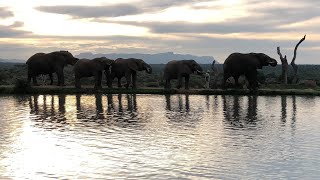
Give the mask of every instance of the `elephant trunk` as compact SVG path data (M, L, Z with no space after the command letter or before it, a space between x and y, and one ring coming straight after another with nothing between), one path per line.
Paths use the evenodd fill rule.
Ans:
M152 73L152 69L150 65L146 65L145 69L148 74L151 74Z
M277 66L277 61L274 59L270 59L269 62L269 64L273 67Z

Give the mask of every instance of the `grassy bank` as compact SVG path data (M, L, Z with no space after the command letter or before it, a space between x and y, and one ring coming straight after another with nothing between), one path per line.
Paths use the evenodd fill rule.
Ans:
M81 89L77 89L71 86L62 87L52 86L47 86L31 87L17 91L13 86L0 86L0 94L7 95L14 94L93 94L97 93L112 94L169 94L189 94L212 95L253 95L251 94L258 95L305 95L320 96L320 89L294 89L272 88L267 87L260 89L256 92L250 92L249 90L239 89L194 89L186 90L182 89L178 90L179 89L166 90L162 88L143 88L135 89L115 88L111 89L107 88L104 88L100 90L96 90L91 87L85 87Z

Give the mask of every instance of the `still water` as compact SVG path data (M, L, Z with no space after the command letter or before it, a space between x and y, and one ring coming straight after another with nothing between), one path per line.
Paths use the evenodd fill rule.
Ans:
M58 95L22 96L0 96L0 179L49 179L53 178L66 179L191 179L276 179L282 178L301 179L320 179L320 97L288 96L245 96L157 95L131 95Z

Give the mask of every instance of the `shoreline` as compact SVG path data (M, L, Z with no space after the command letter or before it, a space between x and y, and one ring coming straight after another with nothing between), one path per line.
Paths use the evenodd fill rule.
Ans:
M267 88L263 88L259 89L255 92L251 92L246 89L192 89L188 90L180 89L176 89L166 90L162 88L140 88L136 89L114 88L111 89L107 88L103 88L99 90L96 90L89 86L78 89L72 86L66 86L62 87L54 86L41 86L33 87L26 89L24 89L17 91L14 90L14 86L0 86L0 95L39 94L95 94L99 93L106 94L158 94L162 95L167 94L179 94L202 95L258 95L265 96L288 95L297 95L316 96L320 96L320 90L310 89L289 89Z

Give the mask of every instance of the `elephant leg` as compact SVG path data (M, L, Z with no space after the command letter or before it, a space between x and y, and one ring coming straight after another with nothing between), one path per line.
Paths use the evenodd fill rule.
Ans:
M239 77L241 76L237 75L232 76L234 77L235 85L236 88L240 88L239 81Z
M95 84L94 88L96 89L100 89L103 87L101 86L102 72L100 71L96 73L95 76Z
M37 78L35 74L32 75L33 85L35 86L39 86L39 84L37 82Z
M81 88L81 86L80 77L76 76L75 77L75 87L79 89Z
M171 86L170 79L166 79L165 85L165 89L171 89Z
M126 76L126 87L125 85L126 89L128 89L130 84L131 84L131 73L126 73L125 78Z
M137 74L138 73L134 72L132 74L132 88L135 89L136 89L136 86Z
M61 84L61 75L58 71L56 74L58 79L58 84L56 85L60 86Z
M53 85L53 77L52 73L49 73L50 81L50 85Z
M224 74L223 87L224 89L227 88L226 82L228 81L226 80L232 76L230 74L225 72Z
M249 89L252 90L256 90L257 88L257 73L256 71L254 72L255 71L246 73L245 77L248 79L249 83Z
M64 73L62 71L61 78L61 86L65 86L64 75Z
M107 86L110 88L112 88L112 83L115 77L113 73L108 73L110 74L106 73L105 75L106 75L107 82Z
M189 83L190 75L186 75L188 76L185 76L185 89L189 89Z
M178 77L178 82L177 89L180 89L182 86L182 76L180 74Z
M121 77L117 77L118 83L118 88L121 88L122 87L121 82Z
M64 79L64 77L63 68L59 68L56 73L58 78L58 86L65 86Z

